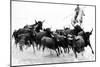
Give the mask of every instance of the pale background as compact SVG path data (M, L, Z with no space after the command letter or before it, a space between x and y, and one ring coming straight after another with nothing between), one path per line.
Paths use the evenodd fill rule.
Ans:
M1 17L1 23L2 23L0 27L2 28L0 28L2 32L0 33L1 35L1 49L0 47L1 51L0 49L1 53L0 51L1 54L0 59L1 59L0 63L2 63L0 65L3 67L7 67L8 64L9 66L9 56L10 58L9 54L10 55L9 53L10 49L9 51L10 47L9 46L10 40L9 35L10 35L9 31L10 33L10 28L9 24L10 26L9 20L10 22L10 16L9 18L10 14L8 13L10 13L9 9L10 10L9 4L10 6L9 1L7 3L6 0L3 0L1 3L0 1L1 5L0 7L2 8L0 12L1 14L0 13ZM99 66L99 61L100 63L99 58L100 60L99 55L100 57L99 50L99 35L98 37L99 31L99 22L98 24L99 17L97 19L97 37L98 35L97 40L97 62L91 63L93 62L89 63L81 63L67 64L52 65L44 65L40 67L48 67L46 66L51 67L51 66L54 67L64 67L69 66L71 67L76 66L80 66L78 67L83 66L84 67L85 66L89 66L94 67L95 66ZM98 12L99 14L100 11L98 8L99 6L99 1L94 0L96 1L92 0L82 0L84 1L80 0L47 0L50 2L60 2L73 3L88 4L93 4L97 5L97 16L99 16ZM44 1L48 1L46 0L41 0Z
M72 5L56 4L41 3L27 2L23 2L13 1L12 4L12 32L16 29L17 29L21 28L27 24L34 24L35 22L35 18L38 21L39 20L43 21L44 19L45 21L43 24L43 28L45 28L49 27L53 30L58 29L63 29L65 27L72 27L71 22L72 18L74 17L76 5ZM91 6L80 6L81 10L82 8L85 14L85 17L83 17L83 27L85 31L89 31L93 28L94 33L93 31L94 34L95 30L95 7Z
M43 28L51 27L50 28L52 29L50 30L63 29L65 27L71 27L72 29L71 21L74 16L75 12L74 11L76 7L76 5L72 5L56 4L41 3L27 2L23 2L13 1L12 4L12 32L16 29L22 28L27 24L33 24L36 22L34 21L36 18L37 22L39 20L43 21L44 19L45 21L43 24ZM25 65L36 64L40 63L43 64L43 62L46 63L53 63L68 62L68 61L72 62L75 60L73 60L74 58L69 56L69 55L62 57L51 57L51 56L47 58L43 56L48 56L49 52L45 52L41 54L41 52L36 52L36 56L35 53L34 55L31 48L28 48L31 50L28 50L24 51L21 55L20 51L13 46L16 44L12 43L12 65ZM83 22L82 27L83 27L85 31L90 31L93 27L93 32L91 36L90 37L91 46L92 46L94 53L95 51L95 7L91 6L80 6L81 10L82 8L85 14L85 17L83 17ZM85 50L84 57L80 57L80 60L79 59L78 57L78 61L92 61L95 59L95 54L93 55L91 54L91 50L88 46ZM39 53L40 55L38 56L37 54ZM49 60L52 59L52 62ZM46 49L45 51L47 51ZM32 54L32 58L31 56ZM40 60L39 58L40 56ZM28 51L30 52L27 52ZM48 60L45 60L46 59ZM34 61L35 60L37 61Z

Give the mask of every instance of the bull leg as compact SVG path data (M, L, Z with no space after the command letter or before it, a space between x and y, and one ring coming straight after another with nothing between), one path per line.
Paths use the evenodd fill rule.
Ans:
M17 47L17 41L15 41L16 49Z
M69 47L67 48L68 50L68 54L70 50L69 51Z
M33 53L35 53L35 48L33 43L32 45L33 49Z
M63 53L62 49L60 47L60 53Z
M37 42L36 48L37 46L37 50L39 50L39 44Z
M29 47L30 47L32 42L28 41Z
M66 48L62 48L64 49L64 53L66 53Z
M84 56L84 50L86 50L82 47L83 52L82 50L82 56Z
M50 55L54 55L52 53L52 50L50 50Z
M57 49L59 54L63 53L62 52L61 47L60 47Z
M91 47L92 54L94 54L94 52L90 43L89 44L90 49Z
M82 56L84 56L84 50L82 53Z
M57 54L57 56L59 56L59 52L58 54L57 50L55 50Z
M16 38L15 43L17 49L18 40Z
M40 50L41 46L40 42L37 47L37 50Z
M60 48L57 49L58 51L59 56L61 52L60 53Z
M67 53L68 49L66 48L65 47L64 52Z
M67 50L68 48L68 55L70 51L70 49L71 49L69 45L68 46Z
M62 42L64 53L66 53L66 43L64 42L65 43Z
M73 47L73 51L75 55L75 58L77 58L77 55L75 49Z
M44 53L45 46L43 46L43 51Z
M76 59L77 57L77 55L75 50L74 52Z
M20 50L23 51L23 50L22 46L19 46Z
M38 50L40 50L42 45L40 44L38 48Z
M41 44L38 48L39 51L41 47Z
M25 49L28 49L28 47L27 45Z
M36 46L36 47L38 51L38 43Z

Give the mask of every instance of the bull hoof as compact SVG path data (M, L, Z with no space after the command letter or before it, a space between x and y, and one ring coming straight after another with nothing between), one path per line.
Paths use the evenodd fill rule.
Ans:
M56 55L59 56L59 54Z

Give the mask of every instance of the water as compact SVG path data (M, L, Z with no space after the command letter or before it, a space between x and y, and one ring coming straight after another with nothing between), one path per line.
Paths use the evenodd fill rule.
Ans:
M86 48L84 53L83 54L85 55L82 56L82 53L78 54L78 58L76 59L74 54L72 50L71 50L69 54L67 53L65 53L61 54L58 58L56 55L55 51L52 51L52 54L50 54L50 50L46 49L45 49L44 53L41 49L40 51L37 50L34 52L32 47L30 47L26 49L25 50L25 46L23 52L20 51L18 47L16 49L16 47L13 43L12 50L12 65L24 65L39 64L54 63L60 63L67 62L71 62L86 61L91 61L95 60L95 54L94 56L91 52L91 49L88 47Z

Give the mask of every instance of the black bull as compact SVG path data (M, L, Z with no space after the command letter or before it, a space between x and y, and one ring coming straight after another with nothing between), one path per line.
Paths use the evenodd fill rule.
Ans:
M81 52L84 51L84 47L86 47L89 46L91 48L91 50L94 55L94 52L91 46L91 44L90 44L90 39L89 40L90 36L92 34L93 29L91 30L91 32L85 32L83 31L84 30L77 26L76 28L72 30L68 28L66 30L56 30L57 33L61 35L65 35L67 39L66 41L67 41L67 45L69 45L72 49L74 51L76 57L77 57L77 54L76 54L78 52L79 53ZM70 34L71 35L71 37L68 34ZM59 32L61 32L59 33ZM68 40L68 41L67 40Z
M83 51L84 51L84 47L85 47L89 46L91 49L93 55L94 53L94 52L91 46L90 41L89 39L91 34L92 34L93 28L91 32L85 32L83 31L79 32L77 36L72 36L72 38L73 39L69 40L70 44L69 44L72 48L72 49L74 52L77 59L77 54L75 53L79 53ZM70 42L70 41L71 41L72 42Z
M15 42L16 46L19 42L19 45L22 51L22 46L25 45L30 46L31 43L34 47L33 42L34 41L35 41L34 37L35 38L33 33L32 33L34 29L36 32L39 32L41 28L42 30L42 23L45 21L41 22L43 21L37 21L39 22L35 21L36 23L32 25L28 25L27 27L27 25L23 27L25 28L21 28L19 29L14 31L12 36L13 36L15 40Z
M31 33L30 31L30 33L20 34L19 36L20 38L18 44L19 42L20 46L19 44L20 50L24 50L21 48L25 45L29 47L32 45L34 45L34 40L35 40L33 35Z
M45 28L45 30L41 32L37 32L33 30L32 34L34 35L35 40L34 40L36 44L36 46L39 50L41 46L41 41L42 37L47 36L47 37L51 37L51 33L52 33L48 27L46 30ZM38 47L39 45L39 49Z
M43 52L45 48L48 48L53 50L56 51L58 57L60 53L59 52L59 48L58 50L59 46L58 46L56 41L55 38L52 38L44 36L44 38L43 36L41 40L41 44L43 47Z
M61 40L62 41L59 41L59 43L63 42L63 44L59 45L57 41L57 39L56 37L52 37L51 39L48 35L51 35L46 32L48 31L38 32L38 33L35 31L31 31L29 34L29 31L27 35L27 33L19 35L18 38L19 36L20 42L18 43L22 43L30 41L31 45L33 40L34 41L38 44L39 44L40 47L42 45L44 50L45 46L46 47L50 49L52 49L56 51L57 55L59 55L59 49L57 48L62 47L64 48L65 46L64 41ZM84 50L84 46L85 48L88 44L89 45L91 49L92 49L90 42L89 37L92 33L92 31L90 32L84 32L80 35L78 33L83 30L78 27L74 28L76 29L70 30L72 29L63 30L62 34L63 33L62 35L66 36L66 38L68 38L68 36L69 35L67 34L76 35L71 38L74 38L71 40L69 39L67 44L70 46L72 47L70 48L72 48L74 52L76 57L77 57L76 52L78 52L78 53ZM75 37L76 36L80 36L81 38L77 38L79 39L75 38ZM94 53L93 50L92 51L92 53ZM61 39L58 38L58 39L59 40ZM31 39L34 38L36 39Z

